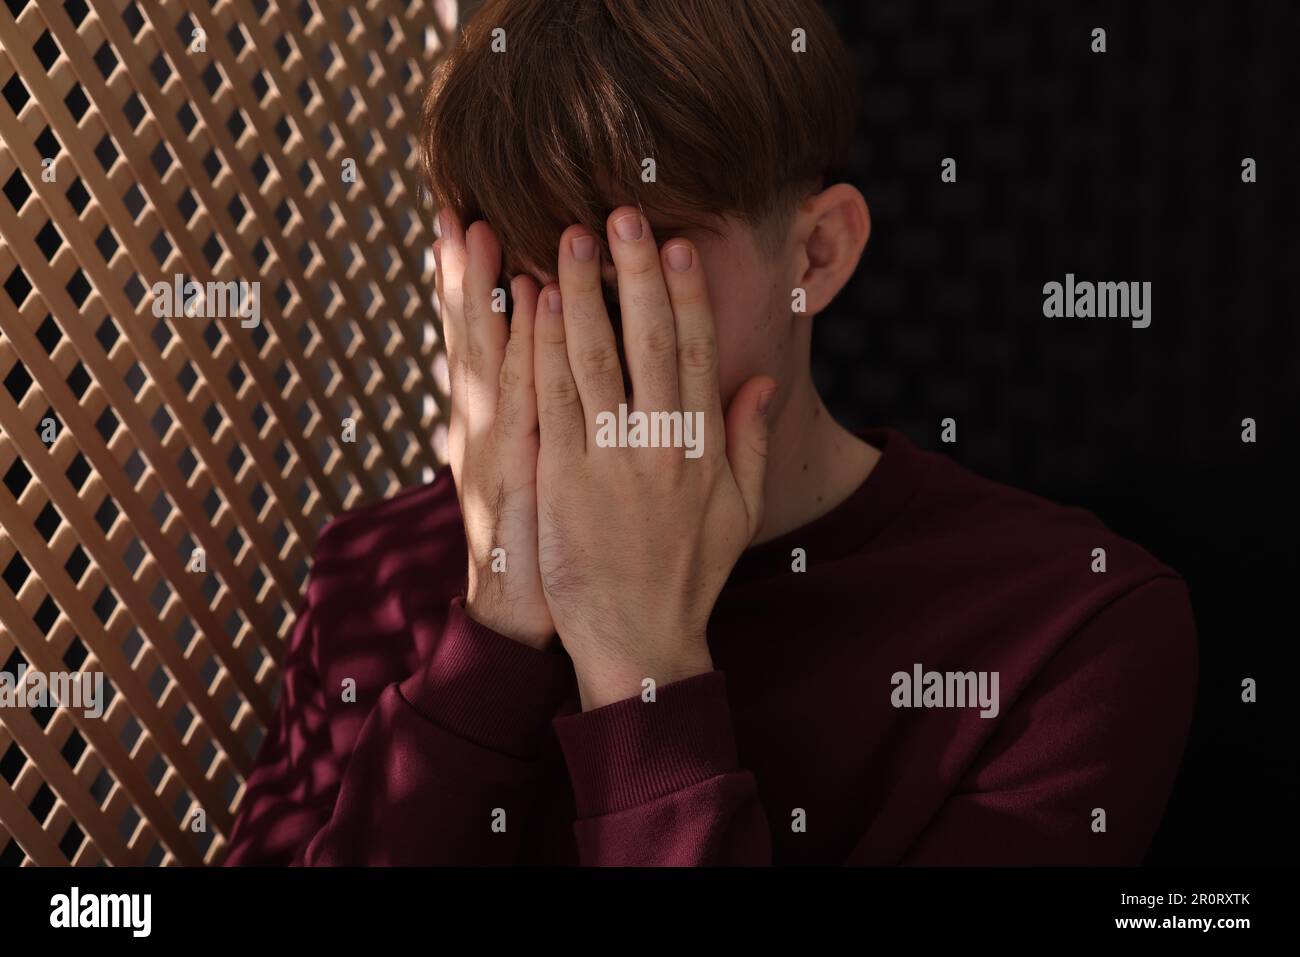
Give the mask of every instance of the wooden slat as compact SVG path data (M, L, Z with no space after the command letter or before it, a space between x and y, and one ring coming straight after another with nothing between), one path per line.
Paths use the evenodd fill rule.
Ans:
M427 249L434 238L414 152L423 82L455 37L455 0L216 0L88 0L66 4L11 1L0 5L0 527L0 671L20 662L39 671L101 671L115 698L103 718L65 707L45 712L0 710L0 860L18 865L219 863L254 756L247 737L270 721L284 648L318 529L340 511L429 479L437 464L432 438L448 404L435 372L440 344ZM177 273L196 282L259 281L262 323L252 330L231 317L155 317L151 288ZM208 832L192 834L183 816L203 809ZM357 182L343 182L341 163L357 160ZM205 569L189 569L193 548L203 549ZM190 49L193 29L205 32L205 50ZM347 418L355 420L356 442L342 438Z

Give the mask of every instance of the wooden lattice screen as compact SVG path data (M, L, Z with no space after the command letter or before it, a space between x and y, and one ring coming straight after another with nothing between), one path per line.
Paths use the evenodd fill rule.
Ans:
M445 390L432 297L431 218L423 200L415 145L420 97L429 70L454 37L456 0L0 0L0 504L0 669L8 674L102 672L108 705L100 719L72 707L0 707L0 864L197 864L221 859L245 780L276 699L281 656L319 527L341 510L429 478L437 462ZM222 316L215 295L190 315L158 318L155 283L260 282L246 316Z

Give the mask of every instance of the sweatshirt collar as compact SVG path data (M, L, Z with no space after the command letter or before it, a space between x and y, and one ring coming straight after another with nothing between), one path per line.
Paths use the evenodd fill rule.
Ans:
M854 433L881 452L881 457L869 475L846 499L826 513L801 527L745 551L732 572L728 585L790 573L794 559L793 549L803 548L809 566L839 559L862 550L902 511L923 486L933 457L919 449L905 436L893 428L878 427L858 430Z

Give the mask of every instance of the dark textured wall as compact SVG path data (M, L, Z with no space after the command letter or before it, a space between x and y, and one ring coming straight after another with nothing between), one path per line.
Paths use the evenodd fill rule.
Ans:
M1183 772L1150 863L1241 863L1289 859L1294 849L1295 763L1295 668L1298 496L1295 444L1300 433L1300 355L1295 288L1300 275L1296 51L1300 6L1285 2L1042 3L971 0L830 0L828 6L857 55L865 103L849 179L862 189L873 212L873 236L854 282L816 325L814 372L831 409L849 424L891 424L986 475L1092 511L1184 574L1191 588L1202 642L1198 711ZM1069 272L1081 280L1152 281L1152 323L1144 330L1120 320L1044 319L1042 285ZM951 416L958 422L958 443L941 444L939 420ZM1239 701L1244 677L1259 681L1259 704ZM957 183L940 182L942 158L958 160ZM1092 28L1107 29L1107 53L1090 52ZM1258 420L1258 443L1240 441L1244 417ZM1242 158L1258 161L1258 183L1242 183Z

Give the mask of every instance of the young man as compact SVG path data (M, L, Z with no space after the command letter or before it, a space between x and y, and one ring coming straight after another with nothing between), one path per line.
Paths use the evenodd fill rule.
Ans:
M382 864L1043 864L1140 862L1171 789L1191 716L1197 656L1187 594L1179 576L1087 515L984 480L885 427L851 435L822 406L810 377L810 324L850 279L870 235L868 208L857 189L826 177L850 142L852 77L844 50L814 0L497 0L479 12L433 86L423 144L431 188L441 207L437 275L452 394L446 469L429 485L340 517L324 531L287 659L281 708L246 789L228 860L233 863ZM497 310L509 276L512 314Z

